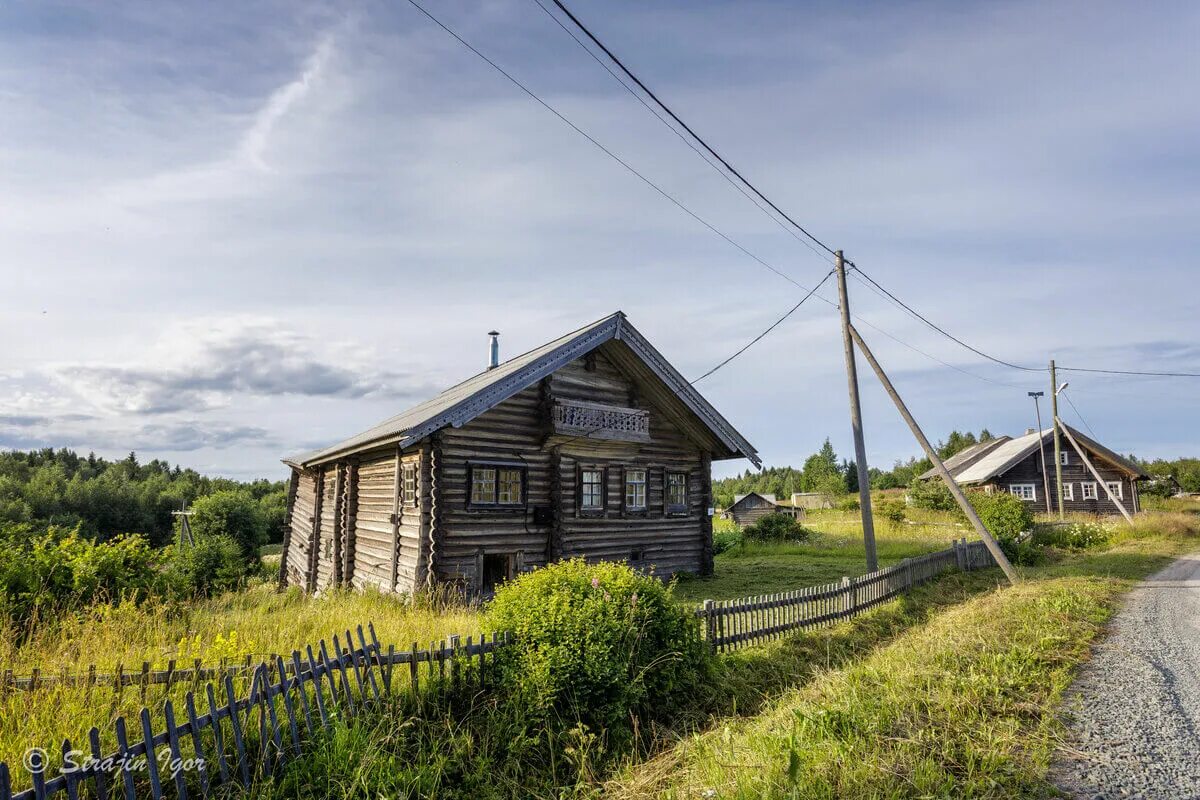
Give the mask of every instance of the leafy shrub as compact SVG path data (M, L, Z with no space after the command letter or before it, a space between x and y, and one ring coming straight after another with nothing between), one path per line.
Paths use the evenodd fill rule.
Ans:
M894 527L901 525L905 520L906 508L905 503L901 500L890 497L882 497L876 503L874 507L876 514L881 518L886 520Z
M625 745L632 733L631 715L645 719L661 719L700 690L712 664L709 651L699 637L699 622L690 610L676 603L662 582L619 563L588 564L579 559L557 563L526 574L500 587L485 614L491 629L513 632L516 644L499 652L500 676L504 689L520 702L532 727L578 722L607 736L609 745Z
M1108 526L1098 522L1075 522L1068 525L1049 525L1041 527L1037 532L1036 539L1040 544L1071 550L1081 550L1106 544L1109 540L1111 531Z
M1028 505L1017 496L1003 492L986 493L982 492L969 492L968 499L984 524L997 539L1014 539L1023 532L1032 530L1034 522L1033 514Z
M171 547L166 549L165 565L160 578L159 587L162 594L175 598L189 598L199 596L209 596L241 587L256 570L253 562L249 562L244 558L241 546L228 536L205 536L198 539L195 546Z
M859 511L861 507L859 498L855 496L847 496L842 498L835 503L835 507L837 510L850 512Z
M743 532L745 537L750 540L766 542L803 542L811 538L813 533L789 515L777 513L773 513L763 517L753 524L745 528Z
M959 511L958 506L949 489L941 479L934 480L918 480L913 482L908 491L908 499L914 507L927 510L948 511Z
M258 559L258 550L266 540L266 527L259 504L250 493L242 490L224 490L198 499L192 506L191 527L197 538L228 537L237 543L245 559Z
M736 526L726 527L714 528L713 537L713 551L714 555L726 552L742 544L744 540L744 533Z

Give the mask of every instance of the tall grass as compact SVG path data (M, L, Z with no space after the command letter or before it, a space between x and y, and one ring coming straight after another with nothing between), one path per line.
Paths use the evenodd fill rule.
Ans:
M240 662L249 654L256 662L273 652L284 655L371 621L382 643L406 650L415 641L423 646L454 633L479 634L479 616L469 608L438 603L411 603L400 597L369 593L336 592L320 598L307 598L295 591L279 594L267 585L207 601L187 604L156 603L103 605L56 620L40 620L27 631L6 631L0 645L0 666L23 676L37 667L44 675L57 675L65 666L78 674L94 663L99 673L112 673L119 664L128 672L140 671L143 661L163 670L170 659L180 659L179 667L189 666L196 657L206 666ZM0 760L17 766L26 748L36 745L55 751L65 738L81 744L92 725L99 728L106 751L114 748L113 722L121 715L131 720L143 704L158 712L168 697L178 705L190 686L176 686L168 693L163 685L114 689L112 685L64 686L49 684L42 689L0 692Z

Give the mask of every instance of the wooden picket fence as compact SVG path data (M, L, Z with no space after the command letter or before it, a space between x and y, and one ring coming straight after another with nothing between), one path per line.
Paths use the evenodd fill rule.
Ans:
M406 685L419 698L442 690L485 686L498 650L510 641L508 636L452 637L423 649L414 642L410 650L381 649L372 624L368 624L369 640L361 625L356 628L357 640L346 630L344 642L335 635L331 649L325 641L292 653L289 661L279 655L254 667L248 694L239 698L231 674L225 673L218 689L210 682L205 687L206 713L198 714L195 692L187 692L184 702L185 721L178 722L172 701L164 702L162 727L156 734L150 710L143 706L133 727L123 717L115 720L116 752L102 752L98 727L90 729L87 747L76 750L68 739L62 743L63 765L70 759L76 766L50 777L47 754L37 751L26 763L34 786L13 794L9 765L0 762L0 800L40 800L64 793L70 800L83 797L134 800L140 796L160 800L169 793L183 800L193 795L207 799L221 785L250 786L254 780L269 776L301 752L304 741L342 716L359 714ZM169 757L159 762L164 747Z
M951 548L904 560L898 564L856 578L844 577L840 582L814 586L788 592L747 597L725 601L706 600L696 613L701 618L703 635L714 652L725 652L747 645L777 638L792 630L828 626L852 617L913 587L931 580L949 569L970 570L994 566L995 562L982 541L970 542L963 539L954 542Z

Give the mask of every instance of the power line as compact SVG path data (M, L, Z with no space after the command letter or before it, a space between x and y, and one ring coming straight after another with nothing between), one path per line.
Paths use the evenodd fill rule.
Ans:
M803 298L782 316L741 348L708 371L690 382L691 386L705 379L732 361L769 334L796 311L810 298L815 295L817 291L833 273L832 269Z
M1094 368L1057 367L1057 369L1078 372L1120 375L1162 377L1179 377L1200 378L1200 373L1183 372L1134 371Z
M523 92L596 147L666 199L735 248L764 267L805 291L809 289L750 251L693 211L672 195L652 181L569 119L495 62L471 44L427 10L416 0L407 1L431 21L490 66Z
M565 6L562 0L553 0L556 6L640 88L664 111L707 151L756 195L805 236L829 254L834 255L835 251L812 234L761 192L758 188L747 179L688 125L645 84Z
M854 271L902 308L932 329L955 342L966 349L992 362L1014 369L1032 372L1044 372L1045 368L1038 368L1023 366L997 358L968 344L934 323L905 303L879 284L856 265L850 262Z
M1098 438L1093 430L1076 406L1070 396L1063 391L1060 392L1074 411L1076 415L1087 429L1093 438Z
M597 55L540 0L533 0L544 13L561 29L593 60L598 64L627 92L702 160L717 174L745 197L769 219L827 263L831 263L831 259L809 241L783 222L728 173L715 163L686 136L673 125L640 94L627 83L602 59Z

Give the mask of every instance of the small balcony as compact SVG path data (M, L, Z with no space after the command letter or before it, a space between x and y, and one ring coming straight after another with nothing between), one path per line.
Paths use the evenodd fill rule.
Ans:
M611 441L650 442L649 411L584 401L555 401L552 413L553 432L558 435Z

